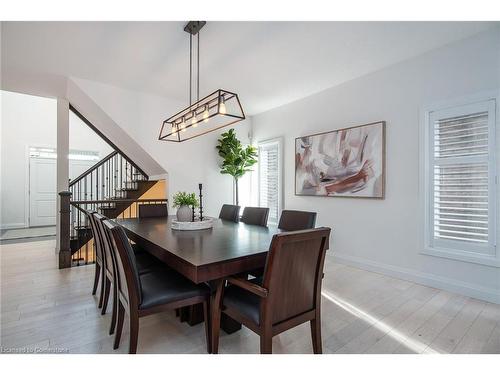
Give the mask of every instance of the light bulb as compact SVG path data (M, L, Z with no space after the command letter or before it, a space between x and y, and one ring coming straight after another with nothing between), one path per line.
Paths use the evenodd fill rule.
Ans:
M185 132L186 131L185 127L186 127L184 116L182 119L181 125L180 123L180 128L182 132Z
M204 111L203 114L203 120L204 122L208 122L209 118L209 115L208 106L206 106Z
M174 134L177 132L177 125L173 124L172 125L172 129L171 133Z
M221 114L225 114L227 113L225 104L224 100L222 100L219 105L219 113Z
M197 113L193 112L192 123L191 121L192 127L197 127L198 123L196 116L196 114Z

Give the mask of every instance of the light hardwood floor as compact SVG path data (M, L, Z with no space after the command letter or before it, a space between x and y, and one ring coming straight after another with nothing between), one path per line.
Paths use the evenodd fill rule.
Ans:
M325 353L500 353L500 306L378 274L338 264L326 258L322 308L323 349ZM129 344L126 326L120 348L114 352L112 348L113 337L108 335L110 313L102 316L97 308L97 298L90 295L95 266L85 266L62 270L57 269L53 240L1 245L1 327L0 344L3 350L10 348L28 348L40 350L55 348L72 353L125 353ZM140 319L138 353L205 353L203 324L192 327L178 321L172 311ZM312 353L309 325L305 324L273 338L273 353ZM220 353L259 353L259 338L252 332L244 328L233 335L221 334Z

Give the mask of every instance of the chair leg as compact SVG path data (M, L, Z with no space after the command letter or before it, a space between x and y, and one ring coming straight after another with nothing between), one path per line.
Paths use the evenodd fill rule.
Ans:
M270 334L263 333L260 337L260 350L261 354L272 354L272 335Z
M138 339L139 327L139 319L138 312L136 311L130 311L129 317L130 321L130 333L129 350L129 354L136 354L137 350Z
M99 301L98 308L102 308L104 299L105 285L105 280L106 278L105 271L104 267L101 267L101 281L100 296Z
M322 354L322 350L321 329L321 321L319 315L317 315L316 318L310 321L311 333L312 338L313 350L314 354Z
M122 331L124 320L124 314L125 310L121 302L119 300L118 303L118 312L116 330L114 344L113 349L117 349L119 347Z
M106 276L104 279L105 286L104 293L104 298L102 308L101 315L105 315L106 312L109 299L110 290L111 286L111 282Z
M118 298L117 296L118 294L116 282L115 280L113 283L113 291L112 310L112 316L110 328L109 333L111 335L114 333L116 325L117 314L117 310L118 306L117 307Z
M211 296L212 300L210 303L210 306L212 311L211 318L211 327L212 343L211 347L213 355L218 353L219 338L220 330L221 313L223 293L224 287L224 280L216 280L214 287L216 293Z
M212 341L210 329L211 330L210 324L211 326L210 313L210 299L207 299L207 300L203 302L203 309L205 325L207 351L210 355L212 352L211 348L212 344L211 339Z
M97 290L101 268L99 264L97 263L95 263L95 271L94 282L92 291L92 295L95 295Z

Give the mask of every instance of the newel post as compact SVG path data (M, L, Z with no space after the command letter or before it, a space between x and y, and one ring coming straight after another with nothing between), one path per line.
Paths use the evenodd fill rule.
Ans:
M60 238L59 265L59 269L67 268L71 267L71 259L70 236L70 204L71 192L67 191L63 191L59 193L60 201L60 228L59 234Z

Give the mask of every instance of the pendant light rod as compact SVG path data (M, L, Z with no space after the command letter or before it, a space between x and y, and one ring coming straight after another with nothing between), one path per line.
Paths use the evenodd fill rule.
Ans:
M191 107L192 103L192 33L190 36L190 42L189 46L190 50L189 63L190 67L189 68L189 104Z
M184 31L190 33L189 48L189 106L176 113L176 114L163 121L158 139L163 141L176 142L182 142L186 140L195 138L211 132L236 123L245 119L245 115L237 94L223 89L218 89L206 96L200 99L200 31L206 23L205 21L190 21L185 25ZM194 74L196 74L195 86L193 86L193 82ZM197 40L193 41L193 36L197 36ZM197 54L195 59L193 53Z
M197 36L197 101L199 101L199 89L200 75L199 71L200 59L200 52L199 54L200 48L200 33L198 33Z
M199 102L199 62L200 36L199 32L205 25L207 21L189 21L183 29L190 34L190 70L189 77L190 75L189 82L190 85L189 90L189 101L190 107L193 103L192 86L192 82L193 66L192 68L193 43L192 39L196 34L197 38L197 66L196 70L197 78L196 97Z

